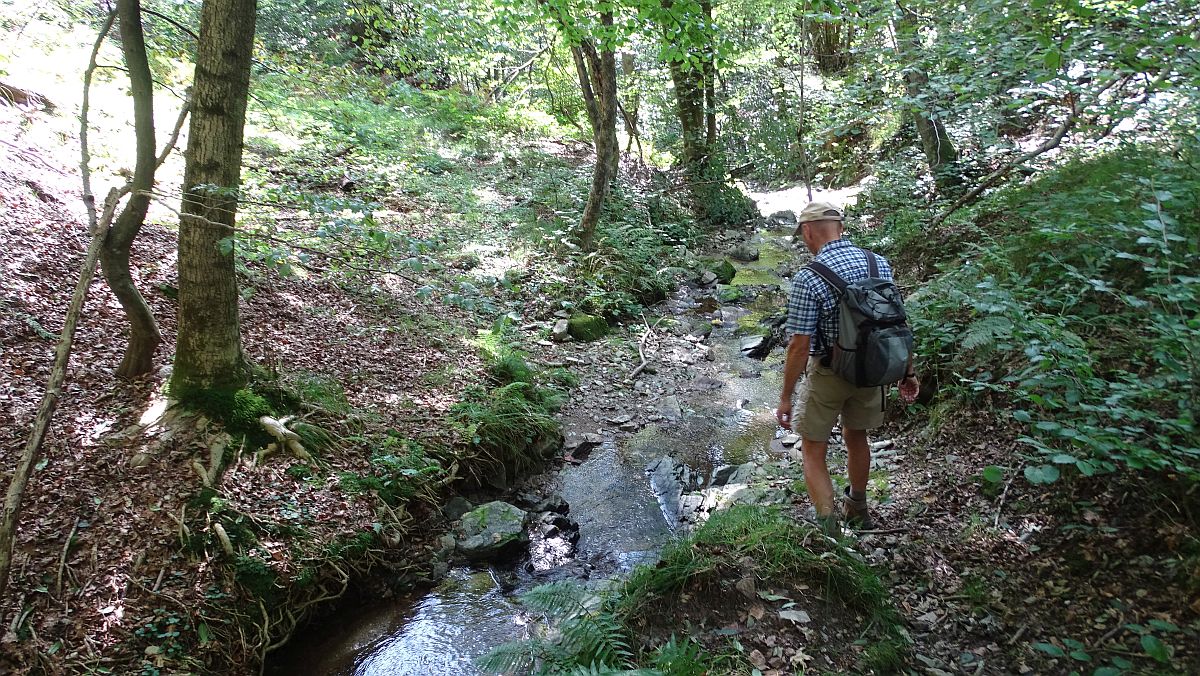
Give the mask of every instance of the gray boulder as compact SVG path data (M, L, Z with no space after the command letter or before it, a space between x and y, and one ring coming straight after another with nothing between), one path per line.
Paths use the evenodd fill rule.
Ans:
M771 214L767 219L767 223L769 227L795 226L797 222L796 214L790 210L783 210Z
M458 520L464 515L473 509L472 503L460 496L455 496L448 501L442 508L443 515L450 521Z
M750 262L757 261L760 256L760 252L759 248L747 243L736 245L729 253L730 258L744 262Z
M493 501L485 504L463 515L461 525L462 537L457 540L456 551L458 556L469 561L484 561L504 558L520 552L528 541L524 527L528 514L514 505L499 501Z
M757 466L752 461L738 465L726 465L716 468L709 483L710 487L724 486L734 484L745 484L749 483L754 474Z

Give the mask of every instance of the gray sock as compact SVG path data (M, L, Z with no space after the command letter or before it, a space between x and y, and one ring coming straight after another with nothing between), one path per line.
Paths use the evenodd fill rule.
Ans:
M857 501L866 501L866 490L858 491L851 488L849 491L849 495L852 500Z

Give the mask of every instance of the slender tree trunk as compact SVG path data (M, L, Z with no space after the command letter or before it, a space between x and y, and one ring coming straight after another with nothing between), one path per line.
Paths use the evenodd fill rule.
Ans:
M186 396L198 389L235 389L244 385L248 377L240 337L237 285L234 266L233 241L241 163L243 135L256 16L256 0L204 0L194 86L194 109L192 114L183 187L178 259L179 281L179 327L172 382L178 395Z
M153 355L161 341L161 335L152 312L134 283L130 269L130 249L143 224L148 209L156 166L156 146L153 107L152 79L148 63L141 20L140 0L120 0L117 4L122 47L130 79L134 110L136 145L136 159L130 199L108 232L101 255L101 264L108 284L124 310L129 324L130 333L123 359L116 373L118 377L133 378L153 371Z
M616 61L614 52L609 48L598 51L590 38L571 48L581 89L593 133L596 155L592 184L578 229L578 240L585 251L592 248L604 201L609 189L619 170L619 150L616 133L617 96L616 85ZM601 25L612 26L614 16L609 12L601 17Z
M923 104L912 109L911 113L928 165L938 187L943 190L952 189L961 184L961 177L957 168L958 152L942 121L928 112L928 106ZM902 61L909 65L902 73L907 96L915 101L929 99L928 76L920 67L919 32L912 14L904 10L896 26L898 51Z
M644 158L638 125L638 121L640 110L640 91L634 89L625 101L621 111L625 129L627 134L627 142L624 152L629 153L636 142L639 152L639 157L644 162ZM625 87L628 92L630 88L628 82L636 73L636 64L634 54L626 52L621 57L622 74L626 81Z
M716 101L716 66L715 59L710 55L706 55L701 72L704 84L705 126L705 145L711 148L715 147L717 140ZM712 23L712 3L708 0L702 0L701 5L701 10L706 21Z
M55 354L55 359L44 395L22 453L17 459L5 495L0 522L0 595L7 589L13 560L13 551L23 494L41 449L60 396L73 345L75 330L92 281L106 232L111 222L121 191L113 188L104 201L102 215L98 216L91 181L88 141L88 114L90 106L90 84L97 65L97 55L111 28L116 15L115 11L109 13L94 43L89 62L84 74L84 83L80 114L80 133L82 197L86 209L91 239L66 316Z

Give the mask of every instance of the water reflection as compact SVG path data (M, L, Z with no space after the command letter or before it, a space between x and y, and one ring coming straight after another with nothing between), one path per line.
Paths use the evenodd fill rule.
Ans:
M489 572L456 569L451 571L446 580L411 607L411 612L393 619L391 628L383 631L375 624L377 643L363 646L350 664L324 669L318 672L343 676L382 676L471 675L484 673L475 668L473 660L500 643L527 637L527 623L515 601L507 596Z

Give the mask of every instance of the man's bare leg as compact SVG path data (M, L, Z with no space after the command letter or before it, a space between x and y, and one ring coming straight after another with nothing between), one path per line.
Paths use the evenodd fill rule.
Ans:
M863 430L843 429L843 438L847 451L848 459L847 463L849 480L852 494L855 498L864 498L870 471L870 450L867 433Z
M808 492L812 501L817 516L823 518L831 516L834 512L833 488L827 465L827 458L828 442L818 442L806 438L801 441L803 460L803 471Z

